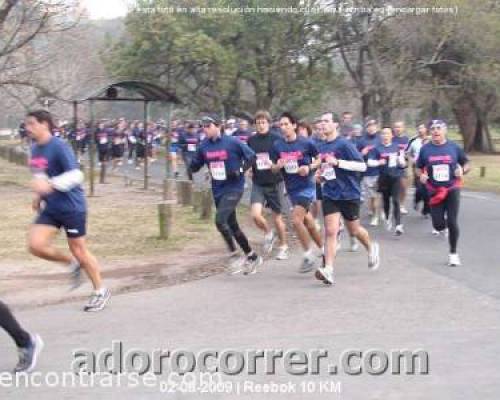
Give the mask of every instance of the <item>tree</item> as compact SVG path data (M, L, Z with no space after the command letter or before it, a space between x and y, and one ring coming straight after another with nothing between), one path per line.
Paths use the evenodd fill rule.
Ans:
M197 111L219 111L227 115L238 115L248 117L260 107L274 111L292 108L305 113L321 102L322 95L328 88L327 81L334 78L328 54L320 51L325 44L318 40L318 20L305 14L288 15L276 12L257 12L257 7L295 6L300 7L301 1L279 2L225 0L208 2L211 12L203 8L207 2L199 1L178 1L175 6L185 6L189 12L176 14L132 12L127 17L127 34L114 47L107 59L110 71L113 75L123 77L140 77L157 80L175 91ZM216 12L214 8L229 7L234 9L243 7L256 12ZM165 2L158 0L138 2L141 7L161 7Z

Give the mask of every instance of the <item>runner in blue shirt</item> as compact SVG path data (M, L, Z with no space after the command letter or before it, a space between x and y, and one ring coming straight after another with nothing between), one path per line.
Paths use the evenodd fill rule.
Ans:
M317 270L315 276L324 283L331 284L335 283L333 264L336 256L338 235L340 227L340 215L344 218L349 234L359 240L366 249L369 255L368 262L368 267L373 270L379 267L379 245L371 240L369 234L359 223L361 191L358 173L366 171L366 165L362 156L352 143L346 138L339 136L337 131L338 121L336 121L333 113L324 113L321 118L320 128L325 137L324 142L319 145L319 156L316 162L317 171L316 176L317 180L322 182L323 204L323 209L325 228L325 264Z
M395 228L395 234L399 236L404 233L403 226L401 222L400 192L401 188L401 178L406 167L405 155L404 151L397 143L393 142L393 133L391 128L383 128L381 135L381 142L369 155L368 165L379 167L379 173L378 190L382 194L384 211L385 223L387 230L391 231L394 220ZM391 219L390 208L392 198L393 208L393 219Z
M192 176L191 172L190 167L191 162L197 150L200 143L200 137L196 129L196 125L191 121L187 126L186 130L182 132L179 136L179 145L186 170L189 179L192 180Z
M35 143L32 149L30 164L34 177L31 185L35 195L33 202L33 209L39 214L29 229L28 241L29 249L33 255L51 261L62 263L70 266L72 274L72 288L80 286L80 271L82 267L92 282L94 290L84 310L89 311L99 311L104 308L110 296L110 291L103 286L98 262L88 249L86 243L86 231L87 209L84 193L80 185L83 181L83 175L79 168L74 155L69 146L60 139L52 136L51 131L54 126L51 115L46 111L42 110L28 113L26 119L26 127ZM55 236L61 228L65 229L71 256L57 249L52 243Z
M462 148L447 139L447 124L441 120L434 120L430 122L431 142L423 145L420 151L417 163L417 173L422 183L426 185L430 198L429 202L433 227L436 231L443 232L447 227L449 232L448 238L450 251L448 265L453 266L462 265L457 250L457 245L459 236L458 217L460 198L460 189L462 185L462 178L470 169L469 160Z
M314 257L311 247L311 237L319 249L322 249L322 239L320 233L316 227L309 208L315 199L316 190L313 178L314 173L311 165L318 152L311 140L298 136L296 132L297 121L291 113L283 113L280 118L280 125L284 138L275 142L270 152L271 158L274 163L273 170L282 172L287 192L293 207L292 216L293 223L304 252L303 259L299 272L304 273L312 271L314 267Z
M371 226L377 226L379 222L379 195L377 191L379 168L368 166L362 177L362 187L363 201L367 201L368 211L371 218L370 223ZM365 162L368 160L369 154L380 142L380 140L377 121L372 119L366 123L366 134L358 142L358 149L364 157Z
M258 266L262 264L262 258L253 251L246 236L241 229L237 221L236 208L243 194L245 181L244 174L252 165L256 154L246 145L242 143L236 138L224 135L221 131L221 121L217 116L213 115L202 118L202 125L207 138L201 143L191 163L191 172L198 172L205 164L209 169L212 180L212 189L216 210L215 224L218 230L223 237L230 251L229 271L234 274L242 271L246 274L255 273ZM234 241L235 239L246 256L239 257Z

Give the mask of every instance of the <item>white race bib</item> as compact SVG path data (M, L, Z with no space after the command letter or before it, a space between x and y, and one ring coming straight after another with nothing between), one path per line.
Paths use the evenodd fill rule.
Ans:
M299 169L298 162L298 161L294 159L287 159L285 162L285 166L284 166L286 173L290 174L294 174L298 173L298 167Z
M135 136L130 136L129 139L130 143L134 144L135 142L136 144L137 140Z
M108 143L108 139L106 138L100 138L99 141L100 144L106 144Z
M388 167L391 168L395 168L397 165L397 159L398 155L395 153L390 153L389 156L388 163Z
M334 167L333 167L328 163L323 163L321 167L321 176L326 180L332 180L336 179L336 175Z
M188 143L187 148L187 149L189 152L193 152L196 151L196 144L190 143Z
M437 164L439 165L434 165L432 166L433 178L436 182L448 182L450 179L450 165L446 164Z
M210 162L209 166L212 178L219 181L225 180L227 179L226 174L225 164L224 161L212 161L214 162Z
M257 153L256 156L256 164L257 170L267 170L271 169L272 162L271 161L268 153Z

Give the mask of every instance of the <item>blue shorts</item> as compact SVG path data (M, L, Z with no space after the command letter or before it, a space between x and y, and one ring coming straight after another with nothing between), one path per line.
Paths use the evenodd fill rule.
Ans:
M315 199L314 196L310 197L305 196L301 195L293 195L289 194L289 198L292 205L293 206L299 206L303 207L306 211L309 211L311 205Z
M74 212L54 213L49 211L43 210L34 221L34 225L47 225L56 227L57 229L64 228L65 231L68 238L78 238L86 235L86 226L87 212Z

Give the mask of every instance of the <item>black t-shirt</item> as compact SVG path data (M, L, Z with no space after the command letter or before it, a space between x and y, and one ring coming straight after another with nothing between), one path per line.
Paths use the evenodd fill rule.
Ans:
M259 185L273 185L283 180L280 173L273 173L271 169L271 158L269 154L274 142L280 139L280 136L270 132L266 134L260 134L258 133L248 138L248 146L256 153L256 157L252 167L253 173L253 182Z

